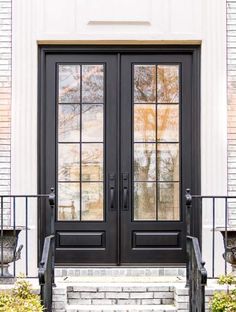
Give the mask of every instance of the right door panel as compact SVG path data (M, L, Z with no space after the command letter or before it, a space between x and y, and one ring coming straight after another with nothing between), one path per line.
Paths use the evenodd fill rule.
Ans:
M170 263L176 264L185 262L185 217L183 209L183 200L181 196L186 187L191 185L191 134L192 59L191 55L175 54L154 54L140 55L122 54L121 59L121 157L120 161L121 175L121 264Z

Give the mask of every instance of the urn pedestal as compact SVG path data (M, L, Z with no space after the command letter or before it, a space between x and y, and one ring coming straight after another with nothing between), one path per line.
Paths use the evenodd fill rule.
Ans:
M14 283L16 279L13 275L10 274L8 269L10 264L11 263L20 259L21 251L23 247L23 245L19 246L18 250L17 251L18 238L19 234L23 228L23 227L4 226L3 229L3 236L1 236L1 227L0 230L0 284L7 284Z
M232 270L232 274L235 275L236 275L236 227L228 227L227 230L227 241L226 243L225 236L225 228L223 227L217 227L216 230L221 232L223 239L225 251L223 254L223 258L225 259L227 263L231 264Z

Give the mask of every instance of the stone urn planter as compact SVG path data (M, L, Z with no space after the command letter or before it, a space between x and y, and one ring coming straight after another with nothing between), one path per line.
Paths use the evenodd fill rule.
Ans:
M4 226L3 229L3 236L1 236L1 227L0 230L0 283L14 283L16 278L11 275L8 270L10 263L11 263L20 259L21 253L21 251L23 247L23 245L19 245L18 251L17 249L18 239L19 233L25 228L23 227L15 227L15 229L11 226Z
M217 231L221 232L223 239L225 251L223 254L223 258L225 259L227 263L231 264L232 270L232 274L235 275L236 275L236 227L229 227L231 226L227 227L227 242L225 242L225 228L223 227L217 227L216 230Z

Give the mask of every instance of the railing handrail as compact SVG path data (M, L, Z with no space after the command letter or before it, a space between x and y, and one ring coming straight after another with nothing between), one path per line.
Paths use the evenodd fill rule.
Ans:
M190 192L190 189L187 189L185 197L186 201L186 240L187 262L187 275L186 273L187 280L187 284L185 285L189 287L189 311L192 312L197 312L195 311L204 312L205 310L205 287L207 283L207 272L204 266L205 262L202 261L202 257L199 243L199 239L197 237L191 236L192 232L191 228L192 214L192 199L193 197Z
M11 194L5 195L7 194L0 194L0 197L4 197L11 198L15 197L18 198L22 198L26 197L33 198L45 197L45 198L49 197L49 194L16 194L18 195Z
M38 276L39 280L41 301L44 307L45 311L51 312L52 308L52 288L54 284L54 274L55 252L55 226L54 228L55 220L55 195L53 187L48 197L50 208L51 206L50 221L50 233L44 238L44 242L41 260L39 264Z
M53 263L53 252L55 235L50 235L46 237L45 236L43 249L42 256L39 266L38 275L40 287L40 292L41 302L46 312L51 312L52 310L52 288L54 280L53 269L54 264Z
M45 283L45 272L47 271L49 258L51 246L52 245L52 241L55 239L55 235L50 235L46 237L45 236L41 261L40 260L38 273L39 281L40 285L46 284Z
M189 299L189 312L205 312L205 287L207 283L207 272L204 266L206 264L202 260L202 258L198 238L190 236L187 236L187 250L189 263L188 264L189 267L188 272Z
M194 251L194 256L196 260L197 266L198 269L201 274L202 278L202 285L206 285L207 283L207 271L204 266L205 264L205 263L202 259L199 243L199 242L198 238L191 236L187 236L187 238L190 242L191 241L192 250Z
M225 198L232 199L236 199L236 196L220 195L191 195L192 198L207 199L214 199L212 198L219 199L227 199Z

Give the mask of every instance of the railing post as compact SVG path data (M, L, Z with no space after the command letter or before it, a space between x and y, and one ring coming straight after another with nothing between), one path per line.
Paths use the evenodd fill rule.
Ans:
M189 287L189 278L190 268L189 253L190 253L188 240L187 237L191 235L191 215L192 201L192 197L190 191L190 189L186 189L185 199L186 209L186 287Z
M51 209L51 231L50 235L53 235L54 237L52 245L52 283L54 287L55 285L55 278L54 274L55 262L55 192L53 187L51 188L51 192L49 195L49 202Z

